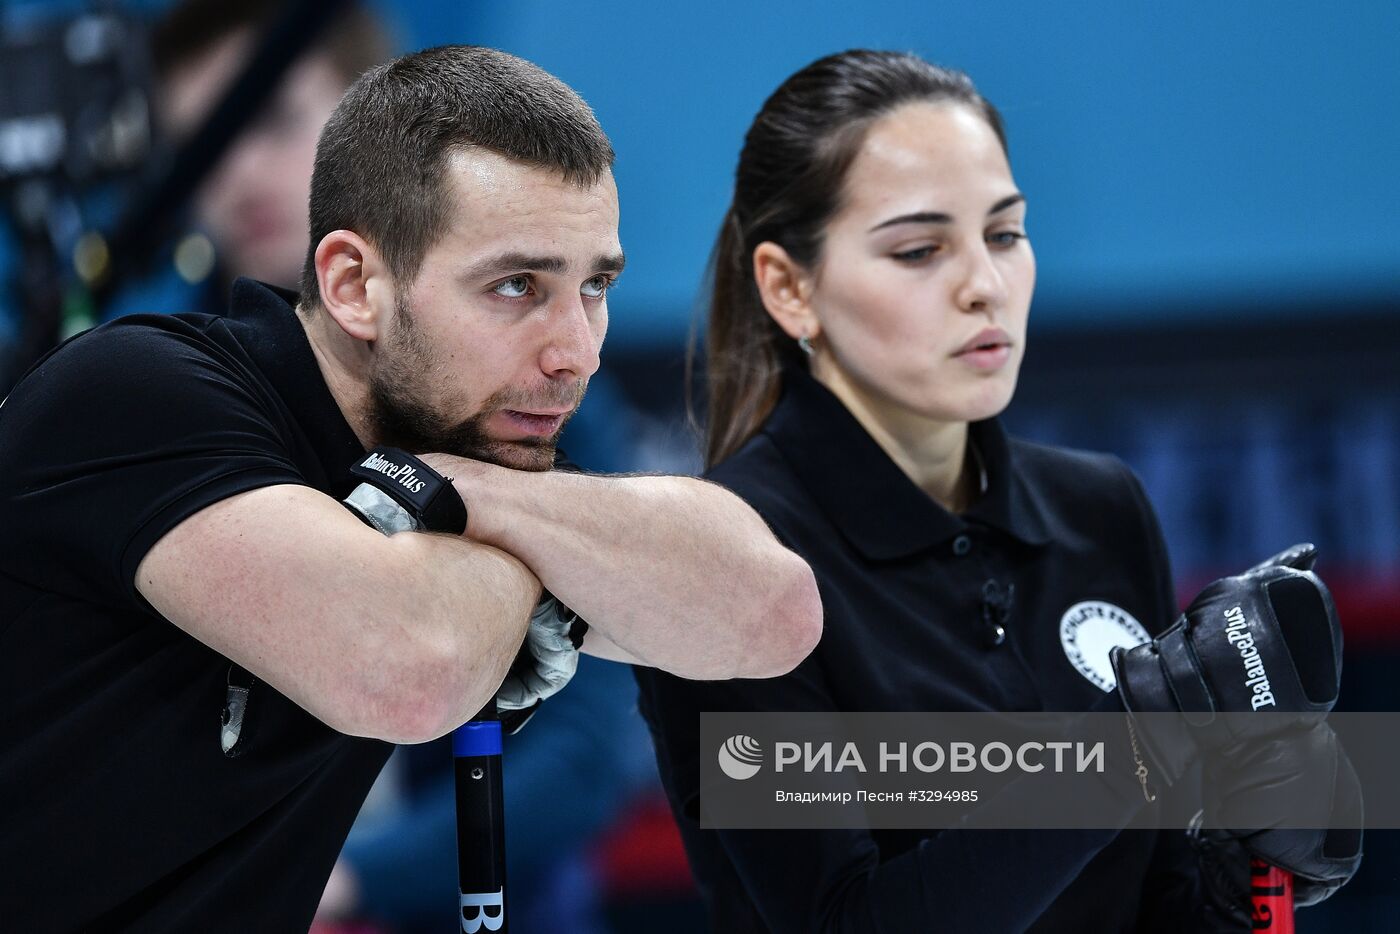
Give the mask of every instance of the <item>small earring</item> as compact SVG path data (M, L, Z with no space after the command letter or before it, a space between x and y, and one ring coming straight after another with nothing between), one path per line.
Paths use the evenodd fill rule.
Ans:
M815 351L810 334L804 334L798 339L797 343L802 352L808 357L812 357Z

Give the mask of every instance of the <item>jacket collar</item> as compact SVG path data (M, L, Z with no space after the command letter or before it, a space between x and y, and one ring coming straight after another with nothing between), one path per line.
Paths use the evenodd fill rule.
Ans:
M970 424L970 438L981 456L986 482L985 491L962 516L950 513L914 484L869 435L838 398L806 372L789 369L785 375L783 395L764 428L827 517L867 559L887 560L911 555L951 539L974 523L994 527L1029 545L1042 545L1049 541L1042 502L1016 470L1013 455L1005 433L996 418Z
M329 483L347 492L355 484L348 468L364 456L365 452L325 382L303 327L294 310L298 298L295 293L247 278L239 278L233 283L229 319L250 326L240 331L244 344L264 375L296 414L300 425L321 461Z

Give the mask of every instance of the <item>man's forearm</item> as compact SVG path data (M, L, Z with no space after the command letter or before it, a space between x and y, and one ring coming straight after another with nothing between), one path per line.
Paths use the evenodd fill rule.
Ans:
M393 536L386 544L411 550L408 564L421 564L426 573L406 583L405 591L385 599L422 600L417 606L422 615L412 623L421 629L421 638L441 638L442 651L428 654L429 675L437 674L445 703L436 709L437 722L427 724L417 740L436 738L471 718L490 703L519 650L530 615L540 595L540 583L517 557L477 542L469 552L451 548L463 541L447 535L407 533Z
M361 524L340 504L304 486L276 486L237 495L196 513L167 533L148 552L137 571L137 589L171 622L253 673L338 731L396 741L415 742L441 735L468 718L490 700L518 650L540 583L520 560L498 549L450 536L407 533L387 538Z
M771 677L794 668L817 642L821 629L821 606L811 571L802 560L779 544L755 512L734 495L715 484L684 477L594 477L563 472L529 473L460 461L454 476L471 514L467 536L519 557L549 589L612 642L643 662L689 678Z

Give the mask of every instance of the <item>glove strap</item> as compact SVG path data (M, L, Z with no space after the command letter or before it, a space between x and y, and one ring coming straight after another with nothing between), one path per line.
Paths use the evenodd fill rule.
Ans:
M1178 706L1187 722L1193 726L1205 726L1213 721L1216 707L1208 687L1202 677L1200 663L1188 641L1185 627L1174 627L1156 641L1159 661L1166 676L1167 684L1175 696Z
M421 460L397 448L381 446L371 451L364 459L350 468L350 473L362 481L343 502L367 524L386 534L402 531L428 531L461 535L467 527L467 509L450 478L443 477Z
M555 598L558 606L558 612L561 620L566 619L570 621L570 627L568 631L568 636L575 650L580 649L590 625L574 611Z

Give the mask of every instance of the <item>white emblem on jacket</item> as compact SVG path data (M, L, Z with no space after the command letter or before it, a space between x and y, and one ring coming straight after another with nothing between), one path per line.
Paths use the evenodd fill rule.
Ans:
M1104 601L1085 601L1074 604L1063 614L1060 625L1060 637L1062 646L1071 665L1088 680L1107 693L1116 687L1116 679L1109 660L1110 650L1115 646L1130 648L1150 640L1148 633L1136 619L1124 609Z

